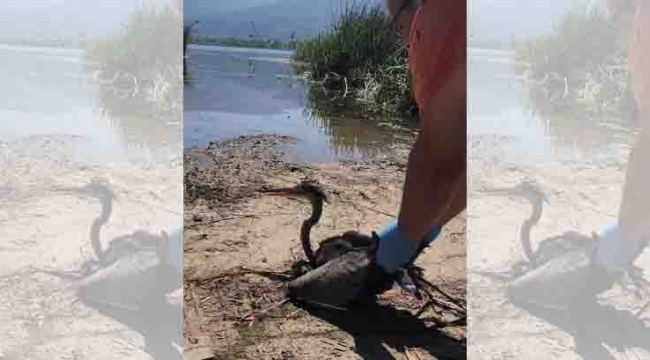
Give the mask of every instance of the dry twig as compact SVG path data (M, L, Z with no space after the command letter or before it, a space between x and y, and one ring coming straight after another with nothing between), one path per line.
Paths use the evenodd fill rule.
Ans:
M258 317L267 313L272 310L277 308L285 304L290 301L287 297L281 301L271 306L266 309L258 311L252 310L240 318L240 321L243 321L251 317L251 325L256 316Z

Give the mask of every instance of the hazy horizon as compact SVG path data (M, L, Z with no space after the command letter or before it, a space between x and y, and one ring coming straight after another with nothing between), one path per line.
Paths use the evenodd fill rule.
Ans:
M126 22L130 15L134 14L143 4L155 4L159 5L177 3L177 0L142 0L138 1L128 0L97 1L79 0L22 0L20 1L4 1L0 18L0 40L17 39L15 40L52 39L58 38L69 40L78 40L99 37L119 30Z
M292 31L296 31L298 37L312 36L329 25L341 1L337 0L315 0L308 3L300 0L243 0L235 3L219 4L209 0L186 0L184 9L185 21L200 20L201 24L195 28L195 33L202 35L246 37L254 34L251 21L262 37L288 39ZM569 7L580 4L599 4L602 0L574 0L552 3L543 0L531 1L524 6L517 0L468 0L469 37L473 40L509 42L514 36L518 38L536 36L551 29L554 24ZM373 3L383 3L383 0L369 0Z

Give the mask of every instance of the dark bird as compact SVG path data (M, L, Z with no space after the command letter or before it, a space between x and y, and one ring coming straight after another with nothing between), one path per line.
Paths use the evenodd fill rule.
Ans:
M314 252L312 248L310 234L312 229L319 221L323 212L323 205L328 202L328 198L321 186L314 182L304 181L295 186L264 191L267 195L278 196L294 196L306 198L310 201L312 208L312 212L309 218L304 221L300 229L300 238L303 250L312 268L316 268L322 266L330 260L350 251L357 249L363 249L373 253L377 243L372 237L361 233L357 231L348 231L340 235L330 237L320 242L318 249Z
M560 235L547 238L539 241L535 249L532 244L531 235L532 228L537 225L541 218L544 202L548 203L548 199L538 186L532 182L526 180L513 188L507 189L491 189L486 192L496 195L515 195L524 197L532 203L532 213L523 223L520 230L520 241L527 259L514 265L507 285L508 297L513 304L527 309L536 308L541 308L554 311L565 311L580 298L575 295L585 292L591 260L595 250L596 241L591 237L572 231L568 231Z
M170 296L171 291L182 289L182 271L178 265L178 256L182 256L182 233L175 234L173 243L165 231L156 234L141 230L112 239L106 247L102 246L100 234L101 229L109 220L113 210L113 202L116 197L109 184L95 180L84 186L77 188L60 188L55 191L97 198L101 205L101 212L91 225L90 234L91 245L98 260L88 260L77 273L56 271L40 271L66 279L73 279L73 287L77 292L80 300L88 306L142 334L145 342L145 350L157 359L182 359L182 338L178 338L178 329L182 327L182 320L177 316L182 306L178 300L174 301L178 296Z
M290 296L309 299L309 301L334 306L348 303L358 298L373 297L372 290L368 285L370 277L377 272L372 272L372 267L379 245L379 238L374 232L369 236L356 231L348 231L340 235L333 236L321 241L317 250L313 252L310 236L311 229L316 225L322 216L323 204L327 202L327 197L323 189L319 184L309 181L302 181L296 186L263 191L266 195L281 196L296 196L306 198L310 201L312 208L312 213L302 224L300 231L300 238L303 249L312 270L289 283L288 290ZM421 275L422 269L411 265L408 269L400 269L397 273L395 279L402 288L419 297L412 277ZM337 280L342 278L346 281Z
M113 210L113 202L117 199L109 185L99 180L95 180L80 188L62 188L57 191L97 198L101 205L101 211L99 215L93 222L90 229L90 241L97 260L88 262L83 266L77 287L82 290L82 294L90 295L98 301L107 301L111 298L121 298L130 297L129 306L136 306L142 299L160 296L181 286L182 282L182 273L169 262L170 257L169 250L178 251L178 245L170 249L170 239L167 233L163 230L160 235L141 230L112 239L106 248L102 245L100 234L101 229L109 220ZM127 293L123 292L128 288L132 290Z
M582 250L591 253L594 249L595 242L594 238L574 231L568 231L558 236L551 237L540 241L536 250L533 249L531 236L532 228L537 225L541 218L543 211L543 204L549 202L546 196L537 185L530 181L524 181L512 189L492 189L487 191L487 193L509 196L516 195L521 196L530 201L532 205L532 210L531 214L523 223L520 230L520 238L521 244L527 259L531 267L536 267L561 254L574 250Z
M541 218L544 204L549 202L542 190L534 183L527 180L512 188L488 189L486 193L502 196L522 196L532 203L532 213L523 223L520 232L521 245L528 259L514 265L512 271L495 276L506 282L508 298L513 304L545 318L553 313L559 314L561 321L566 321L567 310L571 315L571 326L575 326L575 314L593 303L597 303L596 294L606 290L617 280L616 275L609 274L592 266L596 248L598 243L594 236L589 236L573 231L567 231L559 235L540 240L535 249L532 245L531 234L532 228L537 225ZM647 297L649 281L645 280L641 269L634 265L627 269L627 276L639 298ZM648 308L646 304L638 314ZM486 274L491 277L496 274Z
M113 210L113 203L116 199L115 194L109 185L97 180L95 180L84 186L79 188L65 188L58 190L79 195L93 197L98 199L101 205L101 211L99 215L93 222L90 229L90 234L91 245L100 265L105 267L111 264L123 256L142 249L155 249L161 257L165 254L167 249L169 235L163 230L160 235L141 230L112 239L108 244L106 249L103 248L100 236L101 229L109 220Z

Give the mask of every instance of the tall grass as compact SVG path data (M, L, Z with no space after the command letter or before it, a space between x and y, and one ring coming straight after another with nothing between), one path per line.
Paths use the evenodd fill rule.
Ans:
M183 55L185 56L186 54L188 45L192 42L193 37L192 35L192 31L193 27L197 25L200 22L196 21L193 21L195 22L184 24L183 29Z
M187 49L188 45L192 42L192 28L200 22L196 21L191 23L187 23L183 25L183 80L185 84L191 83L191 79L187 65L187 57L186 59Z
M632 115L629 110L633 108L627 65L626 45L617 31L601 11L578 6L569 10L549 33L521 43L516 47L516 59L530 65L526 75L536 84L531 89L532 99L542 111L553 112L569 112L594 117L621 117L626 118Z
M102 101L106 110L116 115L139 113L158 116L167 115L175 116L182 108L182 64L181 60L182 48L180 27L182 14L168 7L160 8L152 5L141 9L131 17L122 29L111 35L87 45L85 52L89 70L98 73Z
M389 17L380 5L371 5L355 1L348 1L341 10L340 14L329 28L312 38L300 41L296 45L295 60L309 64L312 81L322 81L332 75L346 79L353 92L360 100L365 102L378 111L403 112L411 109L413 104L405 48L398 33L393 29Z

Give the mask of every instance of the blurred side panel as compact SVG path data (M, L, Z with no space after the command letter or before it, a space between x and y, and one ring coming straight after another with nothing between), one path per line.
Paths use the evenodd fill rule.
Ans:
M650 211L649 113L650 65L650 9L647 1L591 1L531 2L471 0L469 15L469 92L468 141L470 170L469 193L468 288L471 319L469 325L470 359L650 359L649 267Z
M0 200L0 359L182 359L182 27L182 3L175 0L138 1L58 0L3 1L0 20Z

